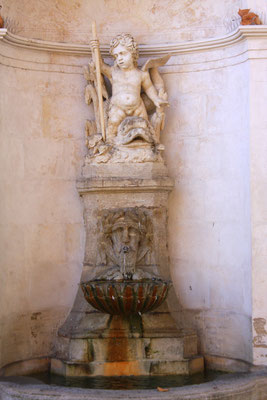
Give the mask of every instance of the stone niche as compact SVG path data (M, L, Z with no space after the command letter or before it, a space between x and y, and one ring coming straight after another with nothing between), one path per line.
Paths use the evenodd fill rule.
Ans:
M266 241L266 101L266 26L243 27L227 36L223 23L226 17L236 14L241 4L238 0L221 3L209 0L190 5L188 1L172 2L171 12L161 0L154 9L154 1L147 1L145 5L150 27L144 26L138 3L126 2L118 14L115 1L110 1L101 18L105 24L112 11L111 31L105 33L103 23L99 32L103 43L108 43L111 33L121 30L136 32L141 43L150 43L141 48L140 55L145 58L150 54L158 54L158 43L172 42L173 56L170 63L162 68L171 106L167 111L167 122L163 137L169 172L176 182L169 204L169 251L173 282L180 299L170 305L180 326L197 329L203 354L209 359L229 358L266 365L266 281L265 277ZM81 206L75 187L85 151L83 125L91 111L82 101L85 83L82 76L82 66L88 62L89 22L96 4L83 2L76 10L74 2L64 5L64 13L56 12L54 0L43 3L32 0L3 0L1 14L9 20L8 33L0 42L1 50L1 172L3 211L2 222L2 263L1 314L2 366L21 360L51 356L51 345L58 328L70 310L79 280L83 254L83 224ZM97 202L105 209L107 203L97 195L98 188L107 185L105 198L120 199L112 181L98 180L105 166L90 166L84 175L95 182L90 201ZM140 197L152 198L155 192L146 184L146 191L138 198L138 190L130 192L129 203L119 201L111 207L143 207ZM82 274L89 276L97 257L93 251ZM155 163L143 171L149 180L157 168L158 179L163 173ZM135 7L135 16L122 27L121 14L128 14L129 7ZM124 167L114 165L103 176L115 178ZM92 225L87 247L96 242L96 225ZM265 8L263 2L251 1L245 7ZM37 42L33 38L65 42L56 44ZM20 35L16 43L9 32ZM73 42L84 42L86 46L73 46ZM138 200L138 205L131 202L132 195ZM160 23L167 23L168 33ZM165 195L159 189L158 198ZM201 40L186 43L188 39ZM134 174L138 183L140 174ZM214 37L206 42L201 39ZM252 332L251 319L255 324ZM103 3L97 5L102 10Z

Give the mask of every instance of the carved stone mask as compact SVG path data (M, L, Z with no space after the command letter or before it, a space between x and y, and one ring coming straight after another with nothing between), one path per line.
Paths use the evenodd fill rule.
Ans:
M151 240L152 236L150 219L143 210L135 208L136 209L122 209L106 211L102 216L100 226L102 233L99 244L99 250L106 260L105 263L110 265L110 262L120 267L120 271L124 276L129 277L135 272L136 266L151 250Z
M134 222L128 219L120 218L114 225L112 230L111 239L113 243L113 249L116 257L119 262L119 265L122 273L125 274L130 273L130 274L134 273L137 260L137 257L140 239L140 234L137 227Z

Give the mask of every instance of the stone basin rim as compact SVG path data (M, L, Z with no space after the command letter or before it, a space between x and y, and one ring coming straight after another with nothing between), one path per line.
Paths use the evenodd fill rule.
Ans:
M126 279L117 281L113 280L103 280L103 279L87 281L80 284L86 301L97 310L112 315L127 315L142 314L153 310L159 307L166 299L171 283L158 278L144 278L140 280L133 280Z
M119 284L123 283L128 284L149 283L153 283L157 284L158 283L162 283L167 285L172 286L172 281L170 280L158 278L145 278L143 279L137 279L139 280L129 279L109 280L107 279L95 279L82 282L79 285L81 286L85 284L91 284L95 283L100 284Z
M20 384L12 382L0 382L0 396L1 400L17 400L18 398L30 400L63 400L99 400L105 398L111 400L137 399L140 400L147 399L154 400L159 400L163 398L166 400L212 400L216 399L225 400L229 399L231 395L239 400L266 399L260 395L267 392L267 369L265 369L254 372L250 372L245 374L235 373L232 376L222 377L206 383L185 386L183 387L171 387L168 392L163 393L159 392L155 389L123 390L89 389L64 387L56 385L51 386L47 384ZM252 397L255 393L259 397Z

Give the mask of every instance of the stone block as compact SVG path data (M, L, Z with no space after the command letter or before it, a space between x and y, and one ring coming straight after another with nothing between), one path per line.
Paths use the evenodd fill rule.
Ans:
M130 361L105 362L97 362L91 363L90 368L91 366L91 372L93 376L132 376L149 375L149 369L147 365L143 361L135 360ZM83 371L86 372L86 370Z
M92 338L99 337L108 327L110 316L107 314L96 312L94 312L92 306L90 309L85 300L83 300L84 309L79 308L79 311L74 310L71 315L67 319L63 325L59 330L59 335L67 337L75 338L79 339L84 338ZM83 297L82 293L80 293L79 296Z
M175 337L179 334L177 328L173 319L169 312L151 312L142 315L143 337Z
M203 357L200 356L193 359L187 360L176 361L170 360L164 361L160 360L156 361L156 360L151 362L150 371L150 375L189 375L204 371L204 362Z
M109 178L115 178L138 179L138 181L141 181L140 176L143 179L165 178L168 176L168 172L166 166L159 162L148 162L144 164L142 163L123 163L123 169L121 163L115 164L111 164L107 167L105 164L93 165L89 165L87 164L82 167L83 175L89 178L97 178L101 177L102 179ZM78 180L78 186L83 185L82 180Z
M165 360L167 361L172 360L183 360L184 349L183 342L183 338L151 338L148 346L146 346L146 356L148 359Z
M92 364L87 363L83 363L79 364L75 362L75 363L68 362L67 364L66 362L66 371L65 376L68 377L78 377L89 376L94 375L94 371L92 367Z
M204 357L200 356L196 356L188 360L189 370L188 368L189 374L190 375L191 375L205 371L204 370Z
M69 349L69 360L73 362L75 361L79 362L86 362L90 361L90 354L88 350L88 341L85 339L72 339L70 340Z
M138 338L134 339L130 338L123 338L111 337L106 339L91 339L92 347L92 352L94 356L94 361L118 362L123 361L128 361L141 360L145 357L144 344L144 339Z
M184 358L189 358L198 354L198 339L197 335L192 333L193 334L188 334L183 337L183 354Z
M53 357L59 359L68 359L69 355L69 351L70 339L68 338L63 337L59 335L58 335L56 343L53 348Z
M69 348L69 355L57 363L54 360L51 367L53 372L64 376L94 376L101 375L105 376L150 375L173 374L183 374L190 375L204 370L203 358L196 356L197 352L197 336L192 332L184 332L180 331L176 337L136 338L111 336L104 338L99 337L88 339L72 339ZM60 356L59 352L56 356Z
M63 376L66 376L66 364L62 360L54 358L51 359L51 364L50 369L51 373Z

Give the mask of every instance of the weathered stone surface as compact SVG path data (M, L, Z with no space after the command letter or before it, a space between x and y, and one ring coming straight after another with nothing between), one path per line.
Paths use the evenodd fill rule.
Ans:
M55 345L55 352L51 367L54 373L69 376L93 376L102 375L107 376L132 375L192 374L203 370L203 357L197 357L197 335L193 332L178 331L167 305L160 306L156 312L125 316L117 315L111 316L97 312L90 312L79 289L74 306L67 320L59 331L59 346ZM85 209L85 221L87 236L84 269L81 280L83 282L107 275L109 270L122 265L121 252L121 245L132 247L132 252L123 265L124 269L116 272L135 274L140 269L144 271L148 268L165 277L169 277L166 226L166 203L171 186L171 182L166 175L154 175L150 165L143 165L145 178L136 179L131 177L132 165L126 164L117 177L105 176L105 171L109 172L106 165L102 179L84 177L78 184L79 191L83 197ZM111 195L106 196L107 188L111 188ZM128 236L133 228L133 240ZM127 243L123 241L127 233Z
M152 223L145 209L139 208L121 208L123 209L101 210L98 215L98 254L101 265L106 266L106 271L101 275L96 276L97 279L105 279L112 280L113 274L107 275L110 267L118 267L117 275L119 279L137 279L138 269L138 265L151 265L151 260L152 244L153 238Z
M130 164L126 164L122 169L115 169L113 174L118 173L117 177L108 176L104 179L91 179L86 177L78 183L78 189L83 198L85 210L84 212L86 229L86 240L84 266L82 277L82 281L91 280L97 271L96 267L100 262L98 251L97 232L98 219L100 210L111 210L123 208L138 207L141 209L145 204L146 211L152 223L152 230L157 233L153 240L153 250L150 257L151 261L148 267L153 269L165 278L169 277L167 252L166 245L166 203L168 194L172 187L172 182L167 176L165 167L161 163L164 174L157 177L157 172L161 170L157 166L153 166L149 164L142 167L144 178L134 178L134 175L140 174L140 169ZM88 314L90 308L86 303L79 289L73 309L66 322L60 330L60 334L65 336L72 335L76 337L81 337L93 335L92 337L106 330L108 318L107 315L98 313L92 314ZM98 168L95 168L95 174L99 176L103 172L110 173L109 168L104 168L99 165L99 175L97 172ZM175 325L173 320L170 325L175 329ZM86 167L84 174L89 172ZM142 262L142 267L146 267L145 263ZM131 195L128 194L127 189L131 191Z
M29 38L36 38L50 41L82 43L87 44L90 33L88 27L94 17L96 20L100 38L104 43L108 43L114 35L120 32L130 32L135 35L140 43L161 43L192 40L196 40L218 36L225 34L225 27L222 23L226 17L233 14L233 9L237 12L241 3L237 0L226 0L223 6L207 0L203 3L197 5L189 4L184 0L178 3L174 0L169 1L167 10L164 3L155 4L152 0L148 0L144 5L127 0L122 4L117 0L107 4L102 0L96 5L92 1L88 4L78 3L70 3L55 9L53 0L48 0L45 5L41 3L35 8L35 0L19 2L16 0L3 0L2 17L9 21L7 27L13 32ZM40 14L42 18L42 28L40 24ZM107 20L110 27L107 30ZM92 9L94 9L94 14L92 17ZM131 9L131 15L128 14Z
M42 357L44 358L34 358L30 360L20 361L15 362L8 365L4 368L0 370L0 377L19 376L24 376L33 374L38 373L46 372L50 367L50 358L46 357ZM0 391L0 397L1 395L1 389Z
M1 400L15 400L19 399L26 400L32 399L37 400L53 400L61 399L70 400L102 400L103 398L111 400L142 399L162 399L171 400L175 398L177 400L226 400L266 400L267 382L266 372L258 372L242 376L228 376L205 384L175 388L170 388L168 392L162 393L156 391L155 389L151 390L137 390L129 391L122 390L114 392L110 390L103 390L70 388L55 386L49 386L40 384L28 385L11 382L0 382L0 390Z
M146 347L146 354L147 358L152 359L158 359L162 361L167 361L176 359L183 358L184 350L184 346L183 339L179 338L151 338L149 342Z
M179 332L176 337L148 337L144 338L140 336L130 335L126 331L115 329L108 335L103 334L104 338L71 339L69 344L66 342L64 346L56 355L59 359L69 361L72 363L77 361L83 363L103 361L112 362L142 360L146 359L150 360L171 361L183 361L187 358L191 358L197 356L197 338L195 334L184 332ZM186 348L186 342L190 342L192 349L190 354Z
M190 375L202 372L204 367L204 361L203 357L199 356L194 358L181 360L175 361L177 360L149 360L136 358L132 360L125 360L114 361L116 360L93 361L89 363L82 363L52 359L51 368L51 372L60 375L68 377L118 376L144 376L149 375L153 376L162 375Z
M100 51L94 22L92 26L93 36L91 43L92 59L84 70L84 74L88 84L85 90L85 100L88 105L93 102L95 120L87 120L86 127L86 143L89 151L84 163L92 164L105 163L122 163L127 162L138 163L162 161L161 152L164 148L160 141L160 132L164 128L165 116L164 107L168 105L167 94L163 80L157 68L165 65L170 58L170 54L156 59L150 59L140 69L137 64L139 54L137 43L130 33L122 33L113 38L110 44L110 53L114 59L114 65L111 66L104 61ZM108 90L104 76L110 83L112 90Z

